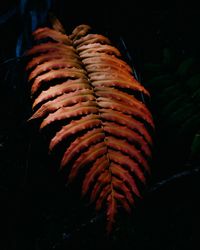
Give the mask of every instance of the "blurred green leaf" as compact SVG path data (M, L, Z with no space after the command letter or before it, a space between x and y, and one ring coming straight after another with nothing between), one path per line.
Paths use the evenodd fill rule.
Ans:
M197 90L196 90L192 96L193 99L199 100L200 98L200 88Z
M185 123L181 124L181 125L179 129L178 134L181 135L189 133L194 133L199 130L200 124L200 117L199 113L196 113L196 114L186 120Z
M166 115L168 116L175 111L176 111L180 108L184 107L186 105L184 105L187 99L187 96L185 95L181 95L177 97L170 102L168 102L168 103L163 109L163 116L167 116Z
M192 76L186 83L187 87L193 92L199 89L200 87L200 74L199 74Z
M196 157L200 158L200 132L198 132L195 136L192 143L191 148L191 156L192 158L196 158Z
M196 114L197 111L196 110L194 107L194 105L190 103L186 103L188 104L183 105L169 116L169 120L175 124L177 125L182 124L189 118Z
M159 75L155 77L148 81L149 82L145 85L149 86L154 89L163 89L163 88L168 86L172 84L173 84L173 76L172 78L171 74L165 74L163 75Z
M172 59L172 55L169 49L164 49L161 67L163 74L155 73L148 81L149 90L152 94L152 98L157 121L158 121L157 127L159 130L159 153L161 160L167 157L171 157L174 162L180 162L185 163L189 160L190 150L195 154L200 153L200 140L198 131L200 127L200 74L198 70L197 64L193 57L187 58L177 66L177 61ZM171 156L168 155L168 147L171 153ZM200 158L199 156L198 161L199 163Z
M147 71L155 72L159 73L157 72L160 71L162 67L161 64L147 63L144 65L144 69Z
M163 63L166 64L170 64L172 60L172 56L171 51L169 48L164 48L163 53Z
M182 76L186 75L189 71L191 67L194 63L194 58L190 57L192 58L189 58L183 61L179 66L176 73L178 74L176 75Z
M164 87L161 94L159 94L159 100L160 98L161 102L164 102L169 103L169 101L174 99L177 98L177 93L179 93L179 96L184 94L180 89L180 83L175 83L175 81L172 85L168 86L164 89Z

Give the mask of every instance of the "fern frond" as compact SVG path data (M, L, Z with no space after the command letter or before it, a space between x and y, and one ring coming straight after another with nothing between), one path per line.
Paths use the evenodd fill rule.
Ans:
M124 125L124 129L127 127L134 130L136 132L143 136L146 141L151 145L152 145L152 138L150 134L147 130L144 124L135 119L128 115L124 115L123 113L117 111L106 109L102 109L101 112L102 112L101 117L107 121L112 121L117 123L118 124Z
M125 139L134 144L139 145L140 148L146 156L151 157L151 149L149 145L142 136L133 130L130 129L126 127L126 129L123 128L125 127L117 124L118 123L109 122L105 122L103 123L104 129L104 131L114 136L119 137Z
M76 39L74 42L74 47L75 45L78 49L80 47L78 46L82 46L84 45L96 43L107 44L111 44L110 40L106 37L102 35L98 34L90 34L86 35L80 38L81 39Z
M29 56L40 53L50 52L54 51L61 53L62 51L64 55L72 55L76 58L77 57L78 59L78 54L77 56L76 51L73 46L69 45L70 46L61 43L47 42L45 43L38 44L33 47L26 52L26 55Z
M117 79L116 80L116 76L114 76L115 79L111 79L97 80L93 80L92 84L94 88L95 87L101 87L99 86L106 87L114 87L121 88L129 90L138 91L143 93L149 96L149 92L141 85L140 85L138 81L133 79L131 80L127 80ZM103 76L99 76L99 78L106 78L104 74ZM107 73L108 78L110 78L113 76L109 76Z
M54 86L50 86L48 90L45 90L40 93L36 98L33 104L33 108L37 105L45 101L51 100L53 98L61 95L67 93L71 94L76 91L81 90L88 89L92 88L88 85L88 83L86 79L79 78L81 79L69 80L65 81L60 84L58 84Z
M71 107L63 107L58 109L53 113L49 114L42 122L40 127L41 129L52 123L56 121L63 120L73 117L79 116L82 115L93 114L98 113L98 109L96 103L91 101L87 101L89 102L80 102Z
M51 38L53 41L66 44L67 45L71 45L72 43L72 41L65 35L60 32L57 31L53 29L51 29L47 27L41 27L43 28L39 28L33 32L33 36L35 40L39 40L47 38Z
M76 121L76 120L71 122L67 125L63 126L61 130L53 137L50 143L49 149L51 150L60 142L68 137L68 136L73 135L79 131L90 129L97 127L101 125L101 120L100 120L98 115L91 114L89 115L84 117Z
M55 98L44 103L34 114L30 119L33 119L40 118L46 115L47 114L52 113L57 110L63 107L70 106L78 103L95 100L92 90L85 88L83 89L68 93L65 93Z
M66 59L60 58L62 59L56 59L52 61L48 61L46 62L41 65L39 65L33 70L29 76L28 81L30 81L41 74L48 71L55 69L69 68L70 69L76 68L81 69L81 65L80 67L76 62L72 61L70 62L66 62Z
M95 65L101 63L105 64L106 65L114 65L119 67L119 69L123 69L127 70L132 73L132 68L125 62L122 59L107 55L107 54L104 53L99 55L97 54L96 54L91 57L90 57L83 59L82 60L84 64L84 65L88 66L89 65Z
M121 57L121 53L110 41L107 37L97 34L88 34L91 28L86 25L80 25L68 36L49 28L40 28L33 33L34 39L41 42L34 46L26 54L31 58L26 68L29 72L28 80L31 85L31 93L34 97L33 104L34 113L29 120L41 118L40 128L41 132L47 127L55 126L55 133L49 141L49 152L55 152L57 147L66 143L67 147L63 151L60 161L60 169L68 168L68 183L72 182L79 176L83 176L82 195L90 197L90 201L96 203L96 210L107 208L107 230L111 231L118 209L123 208L129 213L137 198L142 196L138 184L145 185L150 172L149 162L153 143L151 133L154 127L152 116L146 105L136 97L135 92L139 92L149 96L149 92L135 79L132 69ZM62 128L56 121L62 121Z
M94 55L94 54L99 53L105 53L111 55L113 55L120 58L121 54L118 49L110 45L103 45L99 46L99 43L93 43L91 44L80 46L77 49L77 50L79 54L82 59L87 58Z
M61 167L64 166L74 158L74 160L79 152L80 152L91 145L100 141L104 139L105 137L105 135L103 129L99 128L95 129L94 129L88 132L81 137L79 137L73 141L64 154L61 163Z
M81 67L82 63L80 61L75 58L70 59L70 57L69 56L57 51L51 51L47 54L48 53L41 54L36 57L32 58L28 64L27 65L26 69L29 70L37 66L37 65L41 65L41 69L43 67L42 63L48 62L53 63L54 63L54 60L62 59L65 60L65 63L69 64L70 68L71 66L75 67L80 68L83 68L78 66L80 65Z
M95 87L95 89L94 90L96 95L100 97L105 97L113 99L115 99L138 109L140 111L144 113L150 118L152 119L152 115L151 114L145 105L140 101L133 96L130 99L130 95L122 91L120 91L114 88L110 87Z
M96 178L100 174L105 171L105 170L109 165L109 163L106 155L102 155L104 156L100 157L95 161L90 169L86 175L84 181L83 180L82 190L82 194L85 195L88 193L89 189L94 182Z

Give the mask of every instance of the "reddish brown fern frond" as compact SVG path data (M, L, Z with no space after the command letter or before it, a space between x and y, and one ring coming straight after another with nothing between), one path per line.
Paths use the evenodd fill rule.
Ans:
M82 194L90 196L90 201L95 202L97 211L106 206L107 216L107 230L111 231L117 212L120 207L129 212L134 204L137 197L141 198L141 192L138 183L145 184L147 177L150 173L149 161L151 157L152 139L150 130L155 129L151 114L145 104L139 100L134 93L139 92L149 96L148 91L135 79L131 67L122 59L120 51L112 45L107 37L97 34L89 34L91 28L86 25L77 26L69 37L55 30L47 28L40 28L33 33L35 40L42 41L27 52L30 60L27 66L29 73L28 81L30 82L31 93L34 97L33 107L34 112L30 120L41 118L40 131L47 127L55 126L57 130L49 142L49 152L54 151L61 143L66 142L67 146L60 162L60 169L69 168L68 182L72 182L79 174L83 175ZM62 121L62 127L55 122ZM45 37L49 42L43 42Z

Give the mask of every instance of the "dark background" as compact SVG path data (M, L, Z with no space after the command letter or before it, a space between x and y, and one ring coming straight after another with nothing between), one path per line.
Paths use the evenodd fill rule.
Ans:
M173 162L169 163L169 168L164 163L167 159L154 160L153 176L145 197L132 217L121 219L112 237L108 239L104 231L104 224L101 215L97 218L92 209L85 208L84 204L74 195L65 190L56 172L47 166L46 160L43 156L43 149L34 145L40 145L40 138L34 137L34 129L27 126L26 121L30 111L30 104L27 93L27 87L24 83L21 64L16 60L16 45L20 35L24 30L26 11L21 15L19 9L19 1L7 1L0 4L0 16L5 16L11 9L15 10L14 14L4 22L0 20L0 61L1 65L0 74L0 166L0 228L2 229L0 245L1 250L21 250L80 249L84 248L89 249L160 249L164 250L179 249L196 249L200 246L199 242L199 172L197 171L183 173L182 177L169 180L174 173L181 172L181 166L174 167ZM105 3L95 2L91 5L75 2L70 4L66 1L53 1L52 10L62 22L69 33L77 24L87 23L102 31L123 38L132 57L134 65L141 80L145 82L146 78L144 67L146 63L155 63L161 61L163 49L168 48L174 53L174 60L178 61L191 56L199 59L200 52L199 19L199 8L189 3L176 3L148 4L144 1L139 3L134 2L132 7L125 1L109 6ZM164 180L168 180L162 186L158 184Z
M145 3L145 1L134 1L131 7L129 1L125 1L122 3L116 3L110 6L104 2L101 4L92 5L87 3L81 2L79 4L71 2L70 7L67 1L61 0L58 1L53 1L52 8L53 12L57 14L68 32L71 32L72 28L81 23L87 23L99 29L112 31L117 33L125 38L131 50L133 49L140 53L141 61L156 61L159 57L163 48L167 47L175 49L180 53L195 54L199 53L199 34L198 30L199 26L199 8L195 4L191 4L187 1L184 3L172 2L157 4L153 2L149 3ZM1 53L9 52L7 50L15 47L15 40L20 32L22 27L24 24L18 15L16 15L5 24L1 26ZM19 6L19 1L9 1L1 2L0 13L4 14L10 9L17 5ZM21 1L24 2L32 2L30 1ZM36 3L38 1L32 1Z

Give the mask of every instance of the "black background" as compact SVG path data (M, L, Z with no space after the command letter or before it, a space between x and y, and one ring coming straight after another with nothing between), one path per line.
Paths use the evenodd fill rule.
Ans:
M33 250L60 249L117 249L164 249L168 250L175 249L198 249L199 227L199 174L195 173L175 180L158 189L153 189L156 183L172 174L170 166L168 171L160 166L155 166L154 174L151 185L145 198L132 218L125 218L115 232L114 236L108 239L104 233L104 226L100 217L96 222L87 224L88 218L95 215L90 211L77 199L64 190L63 186L55 172L42 164L47 160L42 158L43 152L41 148L31 150L30 141L36 142L38 138L31 138L32 133L25 123L30 108L26 93L27 87L20 83L24 76L19 76L18 82L11 80L8 75L5 79L6 72L13 75L13 71L7 71L7 66L1 66L0 99L1 118L0 123L0 156L1 160L0 173L0 225L2 238L0 249L4 250L21 249ZM52 10L58 16L68 32L78 24L87 23L100 30L109 32L123 37L134 61L135 66L142 79L146 79L143 73L144 64L150 62L157 62L161 59L163 48L170 48L175 54L177 60L189 56L199 58L200 47L199 24L199 8L189 3L167 3L157 4L141 2L137 3L133 1L131 5L125 1L108 6L108 3L101 2L89 4L75 2L70 4L66 1L54 1ZM23 20L18 12L5 23L0 24L0 63L15 56L16 43L23 26ZM15 1L7 1L0 4L0 15L4 14L19 3ZM13 63L9 67L15 70L15 78L19 69L17 64Z

